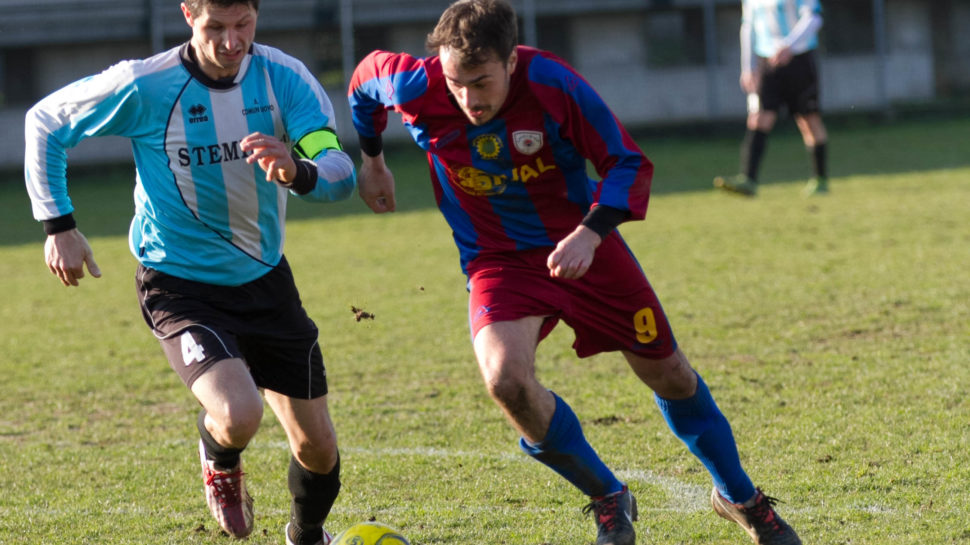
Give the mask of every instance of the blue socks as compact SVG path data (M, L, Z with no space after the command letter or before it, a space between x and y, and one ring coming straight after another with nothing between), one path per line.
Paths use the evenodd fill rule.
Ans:
M721 495L733 503L740 504L751 498L755 493L755 487L741 466L735 440L728 422L718 408L705 383L698 374L696 395L686 399L671 400L655 395L655 399L669 427L688 447L691 452L699 459L712 475L715 486Z
M741 465L730 424L720 411L703 379L698 375L697 391L691 398L676 400L665 399L655 395L655 400L671 430L703 464L712 476L716 488L729 502L741 504L755 495L755 487ZM524 452L552 469L588 496L599 497L620 491L623 485L602 461L585 438L579 420L568 404L554 394L556 401L556 408L546 436L541 443L534 444L521 437L518 444Z
M566 402L553 393L556 401L556 408L545 438L539 444L534 444L521 437L518 445L525 453L552 469L588 496L598 497L621 491L623 485L602 461L585 438L579 420Z

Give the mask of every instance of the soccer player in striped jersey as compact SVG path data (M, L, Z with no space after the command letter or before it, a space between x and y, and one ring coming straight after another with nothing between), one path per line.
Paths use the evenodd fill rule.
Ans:
M742 4L741 45L741 87L748 97L747 130L741 146L741 173L735 176L714 178L714 185L727 191L751 197L757 195L758 173L769 135L777 120L779 111L783 105L794 118L807 150L814 175L803 189L804 196L828 194L827 161L827 133L820 114L818 69L815 52L818 46L818 31L822 24L821 7L818 0L744 0Z
M524 452L558 473L586 496L597 525L597 545L632 545L635 541L636 500L630 490L601 459L585 437L578 418L564 398L545 388L537 379L535 365L536 346L562 320L575 331L574 349L580 358L611 350L621 352L637 377L655 392L655 400L671 429L710 471L714 481L712 500L717 511L743 525L760 544L799 544L797 534L773 511L772 500L757 490L742 468L731 429L704 382L678 346L656 294L616 227L624 221L644 219L654 167L588 82L562 60L547 52L517 45L517 16L506 0L459 0L445 10L426 43L433 56L418 58L404 53L372 52L357 65L349 89L352 116L363 151L358 183L361 197L377 214L395 210L394 178L384 160L381 135L386 127L387 109L398 112L417 145L427 152L434 197L453 233L470 292L468 314L474 351L488 392L521 437L518 444ZM596 170L598 181L587 174L587 161Z
M259 428L264 403L259 389L285 429L291 449L288 483L293 498L286 540L296 544L327 544L330 538L322 526L340 489L337 441L327 406L327 380L316 327L305 311L283 252L286 202L290 195L319 203L346 199L357 184L353 162L337 141L332 103L314 76L296 58L254 41L259 0L186 0L180 7L192 33L190 41L144 60L125 61L52 93L29 110L26 119L25 175L34 215L46 229L45 262L65 286L77 286L87 270L94 277L101 276L90 246L76 225L66 177L67 149L92 136L119 135L130 139L136 167L135 210L128 243L139 264L135 281L143 314L174 369L202 406L198 420L200 456L207 504L223 530L240 539L253 530L253 505L244 483L240 455Z

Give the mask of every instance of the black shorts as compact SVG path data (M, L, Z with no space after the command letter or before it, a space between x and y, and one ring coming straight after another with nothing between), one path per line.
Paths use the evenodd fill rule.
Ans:
M136 277L136 287L144 319L160 342L171 366L187 386L191 387L195 380L216 362L237 357L245 361L257 386L295 398L310 399L326 395L328 388L322 354L318 342L318 329L303 308L291 271L284 256L278 266L262 277L240 286L221 286L187 280L139 265Z
M790 114L807 114L819 112L819 82L817 66L814 51L809 51L793 57L787 65L777 68L772 68L765 58L758 57L758 68L762 75L758 90L760 110L778 112L783 105L787 107Z

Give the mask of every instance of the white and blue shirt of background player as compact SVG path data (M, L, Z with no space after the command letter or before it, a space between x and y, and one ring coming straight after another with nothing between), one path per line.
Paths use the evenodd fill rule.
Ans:
M740 35L742 71L747 72L754 70L757 62L756 57L771 58L781 49L788 47L794 56L817 48L818 40L817 33L822 24L822 9L818 0L742 0L742 19Z
M131 140L136 169L135 212L129 231L130 249L141 264L181 278L218 285L239 285L263 276L282 260L286 203L290 192L306 200L333 201L348 198L356 184L353 161L341 148L336 135L332 104L321 85L300 61L274 48L254 43L235 78L215 81L205 75L191 57L187 43L143 60L123 61L94 76L87 77L51 94L28 111L25 126L25 177L35 219L46 222L72 221L73 206L67 192L67 150L89 136L120 135ZM265 181L265 175L257 164L248 165L238 141L257 130L289 144L315 183L290 189Z

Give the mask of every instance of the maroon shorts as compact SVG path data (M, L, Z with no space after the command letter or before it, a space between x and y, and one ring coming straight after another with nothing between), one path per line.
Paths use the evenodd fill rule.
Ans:
M592 265L585 275L578 279L561 279L551 277L545 261L553 248L545 248L480 256L468 264L469 288L469 321L473 338L484 325L531 316L547 316L540 332L540 340L546 337L561 319L575 331L574 351L582 358L602 352L622 350L629 351L650 359L659 359L671 355L676 348L676 342L662 307L639 264L619 235L615 231L598 247Z

